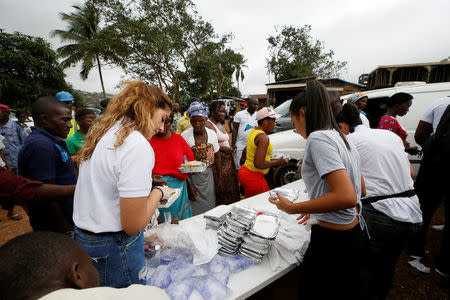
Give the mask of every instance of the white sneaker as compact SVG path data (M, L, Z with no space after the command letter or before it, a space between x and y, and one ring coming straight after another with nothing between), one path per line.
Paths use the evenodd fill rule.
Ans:
M434 225L430 227L432 228L431 229L434 231L439 232L443 232L444 230L444 226L446 225Z
M412 267L423 273L427 273L426 274L430 273L430 268L423 265L420 261L421 258L420 257L408 262Z

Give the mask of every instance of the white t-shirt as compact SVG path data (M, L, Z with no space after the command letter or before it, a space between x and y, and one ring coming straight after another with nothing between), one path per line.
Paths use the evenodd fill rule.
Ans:
M126 288L120 288L100 287L84 289L71 289L69 288L57 290L39 299L44 300L58 300L62 299L67 300L75 300L79 299L84 300L117 300L140 299L165 300L171 300L162 289L152 286L134 284Z
M329 186L323 178L325 175L335 171L345 169L351 180L354 187L358 204L360 208L361 181L360 165L358 153L353 144L349 141L351 151L347 148L344 141L340 135L336 130L318 130L309 135L306 142L305 153L303 159L301 174L311 200L330 192ZM311 214L312 217L320 221L326 221L335 224L349 224L356 218L357 213L355 208L349 208L331 212Z
M413 181L410 174L410 165L401 139L395 134L387 130L377 129L371 129L361 125L355 127L355 132L347 136L356 147L360 155L361 171L365 181L366 191L366 197L380 196L394 194L413 189ZM375 209L385 214L395 220L403 222L418 223L422 222L422 215L417 195L411 197L391 198L379 201L371 204Z
M218 152L220 149L219 143L218 142L217 135L214 131L210 129L205 127L207 134L208 138L207 143L213 144L214 152ZM185 139L185 140L189 146L190 147L191 147L195 146L195 142L193 128L189 128L180 135Z
M115 148L116 134L120 127L119 120L99 141L90 159L81 163L79 169L79 175L75 191L73 221L77 227L97 233L104 232L114 232L123 230L120 221L120 197L131 198L148 196L152 186L152 179L151 175L155 160L153 150L145 137L137 131L133 131L119 148Z
M239 123L239 127L237 135L236 143L236 147L239 151L240 150L244 149L247 145L247 137L250 131L256 127L257 127L256 114L256 112L252 115L251 116L247 109L245 110L239 111L234 117L234 122Z
M362 122L363 125L369 128L370 128L370 123L366 116L362 113L360 113L360 118Z
M433 133L435 132L439 122L444 112L448 105L450 105L450 96L442 98L441 98L434 101L427 109L423 115L421 119L421 120L426 122L433 125Z

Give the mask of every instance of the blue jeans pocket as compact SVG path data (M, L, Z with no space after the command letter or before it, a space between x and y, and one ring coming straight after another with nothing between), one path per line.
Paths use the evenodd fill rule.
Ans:
M105 286L107 281L107 277L108 257L106 256L104 257L92 257L93 263L99 273L100 282L100 286Z

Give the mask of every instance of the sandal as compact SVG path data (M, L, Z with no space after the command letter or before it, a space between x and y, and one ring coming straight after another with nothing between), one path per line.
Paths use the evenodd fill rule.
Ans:
M8 217L9 219L17 221L22 219L24 217L17 213L13 213L15 214L8 215Z

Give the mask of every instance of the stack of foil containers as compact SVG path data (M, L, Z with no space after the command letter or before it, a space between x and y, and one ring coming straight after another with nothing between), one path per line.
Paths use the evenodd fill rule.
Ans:
M268 252L272 242L277 236L280 224L278 217L272 215L264 214L257 215L257 211L239 204L235 204L225 216L218 214L214 216L205 215L205 217L209 228L218 228L218 238L219 248L217 252L228 255L233 255L240 254L251 259L256 263L261 262L263 258Z
M264 256L268 253L271 243L277 236L280 224L278 217L270 215L261 214L256 217L252 226L248 233L243 237L243 241L240 246L239 251L240 254L251 259L256 263L261 262Z
M229 211L229 208L225 205L221 205L217 207L210 211L205 213L204 216L206 223L206 227L212 229L216 230L220 228L225 221Z
M232 207L223 224L218 230L219 253L230 255L234 255L238 253L240 245L244 236L251 228L256 217L257 212L254 210L237 204Z

